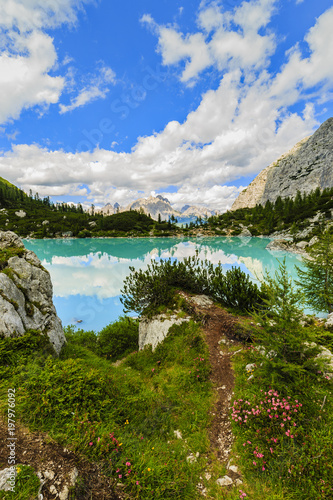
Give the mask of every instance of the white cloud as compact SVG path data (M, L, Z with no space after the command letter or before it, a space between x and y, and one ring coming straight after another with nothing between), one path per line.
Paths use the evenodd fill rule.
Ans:
M111 68L104 66L99 70L98 74L91 77L87 85L84 86L76 97L72 99L69 105L60 104L60 113L62 114L67 112L72 111L77 108L85 105L97 99L104 99L107 95L109 91L109 85L115 83L115 74ZM71 75L70 81L74 81L73 80Z
M322 94L332 88L333 84L333 66L330 62L333 58L333 7L324 12L317 20L316 23L310 30L305 38L309 48L310 55L303 58L300 48L296 45L289 53L289 59L276 78L271 88L271 94L277 96L286 105L290 104L301 97L306 95L306 91L310 90L313 91L316 86L320 85L320 91L316 94Z
M268 31L264 35L258 32L266 27L275 11L276 0L255 0L257 1L244 2L232 12L224 12L214 3L208 6L204 6L199 13L197 24L200 31L193 34L182 34L177 27L172 26L158 25L149 14L142 16L141 21L149 26L158 37L158 49L162 56L163 64L168 65L174 65L184 61L185 66L180 77L181 81L193 85L200 73L210 66L216 66L221 72L233 68L248 69L259 69L267 64L269 56L273 54L276 44L274 35Z
M328 62L333 60L333 9L328 10L318 18L305 37L307 53L303 56L300 46L292 47L286 57L286 63L277 74L270 73L266 63L267 53L261 48L259 35L245 24L250 17L261 34L274 10L274 2L261 0L256 2L243 2L241 8L233 10L229 17L224 14L218 28L212 28L213 16L209 15L202 21L207 29L215 30L208 40L203 32L187 36L170 27L157 28L159 40L164 37L166 49L163 54L165 64L176 64L180 61L176 48L180 48L180 56L185 58L194 51L182 76L195 78L200 62L193 56L198 47L210 46L204 57L222 61L222 55L214 56L213 41L218 45L218 36L227 38L235 35L240 44L221 45L226 53L232 53L235 60L244 62L237 69L228 59L218 88L203 94L200 105L188 115L184 122L172 121L160 132L146 137L140 137L130 153L118 153L97 148L92 152L69 153L44 149L37 145L14 145L12 149L0 156L0 175L28 190L38 191L40 195L65 195L80 192L82 184L88 185L91 192L87 198L97 205L109 202L125 205L158 189L162 191L171 184L179 188L177 193L162 193L178 206L189 203L204 204L216 209L224 210L230 207L240 190L230 185L235 179L256 174L310 133L318 123L315 118L317 97L321 100L333 90L333 68ZM259 49L254 42L252 55L243 49L242 40L259 42ZM287 111L289 106L300 103L303 98L303 113ZM260 35L272 41L271 49L273 52L274 36L270 33ZM155 29L154 21L147 15L144 20ZM244 14L245 4L252 6L254 10ZM231 27L237 17L239 24ZM264 5L270 13L264 12Z
M57 56L52 39L44 30L54 28L64 23L75 23L77 9L87 2L83 0L0 0L0 33L1 37L0 48L0 123L5 123L12 119L17 119L23 109L30 108L36 106L43 110L51 104L57 103L65 85L65 79L61 76L50 76L49 72L57 66Z

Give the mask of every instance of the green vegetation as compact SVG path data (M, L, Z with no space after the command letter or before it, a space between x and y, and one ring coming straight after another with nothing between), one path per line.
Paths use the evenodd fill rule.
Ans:
M13 257L17 256L19 257L23 256L26 252L25 248L13 248L15 247L11 248L2 249L0 253L0 272L4 270L8 265L8 260Z
M295 199L278 197L275 203L267 202L264 207L260 204L253 208L245 208L234 211L229 211L219 216L214 216L208 219L208 227L214 230L216 234L226 234L226 231L231 230L231 234L236 236L241 233L243 225L249 228L253 236L264 235L268 235L276 231L281 231L290 230L295 234L307 228L307 219L315 217L319 210L322 214L322 220L314 223L315 227L311 235L302 239L308 239L315 235L320 236L328 221L332 218L331 214L333 209L333 188L321 190L319 188L309 194L302 194L298 192Z
M0 177L0 230L11 230L23 237L46 238L60 237L64 234L82 238L90 237L145 236L164 236L179 233L179 228L172 222L158 223L149 216L135 211L124 212L108 216L104 216L100 214L95 214L92 207L91 213L84 212L81 205L74 206L63 203L54 205L48 197L41 199L37 193L34 197L31 192L29 196L22 191ZM20 211L26 212L24 218L17 215Z
M7 491L0 491L0 499L9 500L35 500L39 491L40 481L31 466L21 465L16 467L15 492Z
M139 335L138 331L139 321L128 317L120 317L117 322L106 326L100 332L77 330L73 327L66 328L66 337L70 344L66 347L68 356L70 347L75 345L74 352L75 355L77 346L85 347L97 355L113 361L119 360L131 353L138 350L138 339Z
M126 311L133 311L147 315L152 315L159 306L175 306L177 291L182 290L192 293L209 295L221 305L235 309L241 312L245 312L259 306L263 302L264 293L253 283L247 275L238 268L234 267L224 273L221 263L214 267L209 261L203 261L194 256L181 261L163 260L158 262L152 261L145 271L130 267L131 274L125 279L121 299Z
M333 235L327 230L323 235L322 239L318 243L308 250L309 257L303 258L303 263L307 269L303 270L297 267L297 272L300 279L298 283L306 297L306 303L311 307L318 311L322 311L330 313L333 312Z
M243 485L229 489L216 486L216 479L225 474L225 468L216 459L210 445L209 432L216 395L210 381L211 368L208 347L199 324L193 321L172 327L169 336L153 351L150 346L137 353L138 322L125 317L96 334L70 328L66 331L67 343L58 359L51 354L47 340L36 332L29 332L24 337L0 339L0 410L7 413L7 392L9 387L16 387L16 417L33 430L45 431L56 441L100 464L104 474L121 484L130 498L192 500L202 498L196 486L204 482L209 498L220 500L235 500L239 498L281 500L330 500L333 495L333 387L324 362L316 359L320 345L333 349L332 334L310 318L302 327L299 299L283 262L274 277L268 276L261 289L255 290L240 272L231 269L227 279L220 269L195 257L180 263L169 261L153 262L146 272L131 272L124 285L123 303L137 311L152 312L162 306L186 310L185 303L177 297L176 290L198 293L209 293L214 290L221 300L240 308L244 302L234 304L235 296L245 297L248 290L253 305L260 303L260 310L255 308L250 318L239 318L251 331L251 341L235 346L235 354L231 359L235 369L235 398L232 404L231 415L234 433L233 458L242 472ZM205 472L211 473L211 479L206 481ZM121 358L123 363L115 365L113 361Z
M25 356L18 362L5 367L6 359L1 361L3 371L0 384L1 406L6 411L6 396L8 387L16 387L16 416L32 429L46 431L55 439L76 452L84 453L87 457L103 465L103 472L126 486L126 492L131 494L133 498L157 499L162 498L194 499L201 472L207 465L209 413L213 399L213 395L209 379L210 370L208 349L198 325L193 322L182 326L174 327L169 337L153 352L148 348L143 351L130 354L119 367L113 366L111 362L78 343L74 332L67 335L68 341L59 360L47 355L36 357L32 345L30 358ZM201 454L192 462L186 458L192 454ZM173 431L179 431L184 439L178 439ZM21 343L25 340L31 345L29 338L21 337Z

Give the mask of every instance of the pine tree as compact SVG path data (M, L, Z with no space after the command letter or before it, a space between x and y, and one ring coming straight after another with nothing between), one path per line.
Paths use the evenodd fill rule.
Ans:
M322 239L315 245L308 250L309 257L303 257L303 263L305 266L305 271L296 266L299 279L296 283L301 286L306 300L306 304L318 311L324 311L329 313L333 313L333 237L327 229L323 235Z
M264 309L252 314L255 324L259 326L254 335L258 344L263 347L262 354L262 367L273 383L284 382L296 383L300 376L308 370L313 370L316 366L312 358L319 352L317 345L310 343L316 340L314 334L303 328L300 324L303 314L300 305L303 298L294 287L292 280L287 271L284 258L273 278L266 273L265 281L262 285L262 290L266 295L264 302Z

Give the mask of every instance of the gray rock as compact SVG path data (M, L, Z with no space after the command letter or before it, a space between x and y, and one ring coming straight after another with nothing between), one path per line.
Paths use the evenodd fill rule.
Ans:
M183 439L182 436L182 435L181 431L177 430L176 431L175 429L174 434L177 439Z
M23 248L24 248L24 245L21 239L16 233L9 231L0 231L0 249L4 249L12 247Z
M164 340L168 334L170 329L174 324L178 325L184 322L188 322L190 319L189 317L183 318L179 318L175 315L170 316L164 315L159 315L151 319L144 318L140 319L139 328L139 349L141 350L147 345L152 345L152 349L155 350L156 346Z
M33 252L27 251L21 256L11 257L8 261L7 274L0 272L0 333L6 337L22 335L29 329L37 330L47 335L56 353L59 354L62 346L65 342L65 338L61 322L56 313L52 298L53 290L50 276L47 270L43 268L39 259ZM12 232L0 232L0 248L7 248L11 247L24 248L22 241Z
M67 485L65 485L61 492L59 494L59 500L67 500L69 496L69 489Z
M232 210L247 207L253 207L259 203L263 205L269 200L274 203L279 195L283 198L289 197L294 198L298 190L304 193L309 193L318 187L321 189L333 187L333 171L332 167L333 157L333 117L326 120L312 136L304 139L288 152L283 155L260 173L245 190L241 193L232 206Z
M78 476L79 473L77 468L75 468L71 471L70 476L70 485L73 486L75 485L77 480Z
M14 466L2 470L1 472L0 470L0 491L7 491L11 490L12 491L15 486L16 474L16 467Z
M296 247L299 249L304 250L309 244L309 243L305 241L301 241L297 243L296 242Z
M236 473L240 472L238 470L238 467L234 465L231 465L229 468L232 472Z
M266 247L266 249L271 250L280 250L287 251L287 250L289 247L289 243L287 240L283 239L275 239L268 243L268 244Z
M319 241L318 236L317 238L316 236L312 238L309 242L309 246L312 246Z
M212 299L205 295L198 295L193 297L189 300L193 303L198 306L205 307L209 307L214 305L214 303Z
M216 484L218 484L220 486L229 486L233 484L233 480L228 476L227 475L222 478L217 479Z
M244 227L239 235L241 237L252 237L252 234L248 228Z
M16 216L22 218L26 217L26 212L25 212L21 210L17 212L15 212L15 214Z
M326 321L325 325L331 327L333 327L333 313L331 313L331 315L330 313L326 319Z

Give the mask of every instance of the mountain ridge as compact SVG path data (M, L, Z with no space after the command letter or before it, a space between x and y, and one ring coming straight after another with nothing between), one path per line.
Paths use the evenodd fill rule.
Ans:
M156 196L150 196L147 198L141 198L131 203L125 207L121 207L117 202L113 206L109 203L100 209L95 210L99 213L103 213L103 215L111 215L118 212L131 211L129 210L143 211L146 215L150 215L154 220L158 220L159 214L162 220L167 219L173 216L178 219L197 218L209 217L218 213L218 211L211 210L205 207L200 207L192 205L185 205L180 211L173 208L169 200L160 195Z
M285 198L290 197L294 199L298 191L307 194L319 187L321 189L333 187L333 118L328 118L317 130L313 135L305 138L300 141L290 150L282 155L275 161L260 172L247 188L242 191L231 207L232 211L242 208L252 208L258 204L264 205L267 201L275 202L278 197Z

